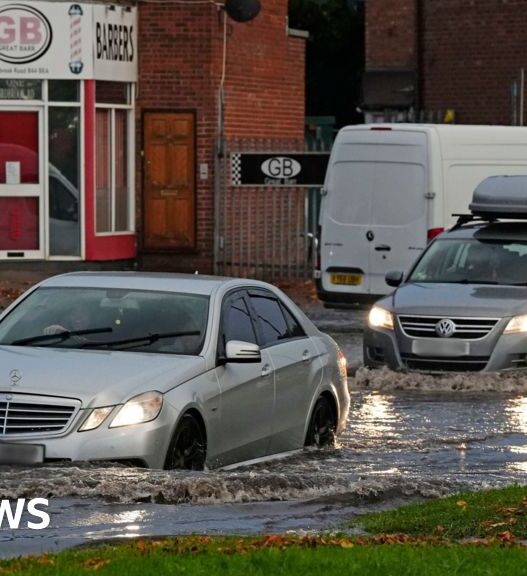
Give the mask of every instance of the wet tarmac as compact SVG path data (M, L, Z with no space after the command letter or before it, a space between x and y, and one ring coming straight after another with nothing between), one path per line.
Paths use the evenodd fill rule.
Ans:
M304 451L280 460L223 471L196 473L152 471L112 466L99 467L92 465L71 466L60 465L26 468L0 468L0 498L39 497L50 498L51 526L41 531L1 527L0 532L0 557L54 550L96 539L184 533L237 533L244 534L293 530L340 529L354 515L371 509L397 506L404 502L466 490L525 482L527 470L527 396L475 391L382 391L356 390L351 380L352 404L348 426L335 449Z

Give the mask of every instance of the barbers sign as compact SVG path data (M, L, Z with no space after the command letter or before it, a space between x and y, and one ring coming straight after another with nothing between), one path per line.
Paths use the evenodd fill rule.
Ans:
M296 153L285 153L231 153L231 180L233 186L272 186L289 187L322 186L324 182L325 174L329 158L329 153L316 152Z
M127 81L132 82L137 80L137 9L132 7L77 3L32 1L21 2L0 0L0 79L69 79L78 78Z

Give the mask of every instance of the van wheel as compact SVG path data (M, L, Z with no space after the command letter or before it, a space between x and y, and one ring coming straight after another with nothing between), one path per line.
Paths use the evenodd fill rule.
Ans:
M321 396L318 400L313 411L310 422L306 439L305 446L313 446L320 447L333 445L336 437L336 416L333 407L327 398Z
M168 450L164 468L170 470L174 469L203 470L205 464L206 454L206 442L204 432L201 425L195 417L190 414L185 414L182 418L177 427Z

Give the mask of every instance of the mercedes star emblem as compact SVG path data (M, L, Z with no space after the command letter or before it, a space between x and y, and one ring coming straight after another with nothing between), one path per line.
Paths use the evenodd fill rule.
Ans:
M16 386L18 383L22 378L20 371L17 369L13 369L15 370L10 371L9 375L11 383L12 386Z

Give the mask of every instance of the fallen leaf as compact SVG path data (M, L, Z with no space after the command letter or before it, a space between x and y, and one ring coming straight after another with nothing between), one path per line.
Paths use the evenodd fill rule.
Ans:
M515 535L509 530L505 531L497 534L497 538L503 543L507 544L511 543L514 543L516 539Z
M85 560L83 564L84 568L95 571L99 570L110 562L110 560L108 559L87 559L89 560Z

